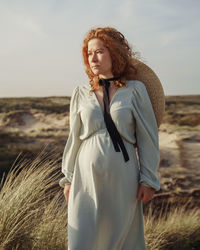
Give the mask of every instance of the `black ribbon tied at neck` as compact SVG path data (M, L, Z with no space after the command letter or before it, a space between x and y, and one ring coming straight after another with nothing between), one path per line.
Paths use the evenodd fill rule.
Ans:
M113 81L121 79L118 77L114 77L112 78L106 79L102 78L99 80L99 84L102 86L103 92L104 113L104 119L106 126L107 129L112 141L116 152L120 152L120 148L122 152L125 161L126 163L129 159L129 157L123 141L114 123L110 114L109 103L110 102L109 97L109 93L110 81Z

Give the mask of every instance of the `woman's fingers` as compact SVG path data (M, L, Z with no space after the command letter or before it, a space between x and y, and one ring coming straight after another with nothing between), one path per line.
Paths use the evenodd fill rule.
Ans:
M154 196L149 193L148 192L144 192L144 193L143 197L142 202L145 203L148 201L152 199L152 198Z
M66 200L68 203L70 189L71 185L67 184L68 185L65 185L63 192Z
M67 192L64 192L65 200L68 202L69 191L65 191Z

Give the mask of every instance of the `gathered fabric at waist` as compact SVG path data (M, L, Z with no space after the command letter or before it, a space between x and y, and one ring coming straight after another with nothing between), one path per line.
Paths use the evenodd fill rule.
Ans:
M94 136L99 136L110 137L110 136L106 128L101 128L103 129L98 129L98 130L92 133L88 136L84 138L82 138L82 140L86 140L90 139ZM137 147L136 138L133 138L133 141L128 140L127 138L122 135L121 134L122 139L123 139L127 142L131 144L136 148Z

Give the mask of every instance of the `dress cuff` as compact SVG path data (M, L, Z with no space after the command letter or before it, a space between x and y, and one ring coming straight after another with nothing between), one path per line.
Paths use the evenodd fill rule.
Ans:
M158 179L153 180L155 181L148 179L150 178L145 177L144 175L140 173L140 178L139 183L143 185L143 186L150 187L154 188L156 191L160 190L160 183Z
M71 184L71 182L65 177L63 177L63 178L59 180L59 183L60 187L64 188L66 186L64 185Z

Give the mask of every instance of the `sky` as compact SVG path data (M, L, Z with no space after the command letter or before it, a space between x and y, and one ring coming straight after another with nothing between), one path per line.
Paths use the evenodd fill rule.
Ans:
M81 50L83 39L87 32L92 28L111 26L122 32L133 49L139 52L143 61L154 70L161 82L166 95L200 94L200 0L194 0L17 0L0 0L0 97L57 96L70 96L75 87L89 82L84 68Z

